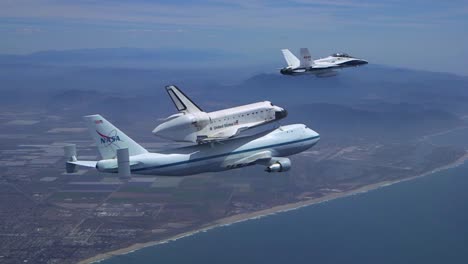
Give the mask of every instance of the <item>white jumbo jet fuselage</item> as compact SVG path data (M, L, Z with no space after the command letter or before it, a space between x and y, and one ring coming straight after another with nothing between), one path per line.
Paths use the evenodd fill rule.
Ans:
M99 161L81 161L76 159L76 153L67 153L67 166L79 166L94 167L100 172L117 173L119 169L119 162L116 156L116 150L128 147L129 152L128 163L132 174L171 176L184 176L207 172L212 172L228 170L258 164L265 166L267 172L278 172L290 170L291 163L287 156L293 155L308 149L316 144L320 138L319 134L302 124L289 125L255 135L236 138L218 143L205 144L167 150L159 153L151 153L147 151L99 115L94 115L85 117L103 159Z
M321 58L313 61L307 48L300 48L300 57L299 59L287 49L283 49L282 52L288 66L281 69L280 73L284 75L296 75L313 74L319 77L329 77L337 75L336 69L341 69L351 67L355 67L364 65L369 63L365 60L353 57L345 53L336 53L324 58Z
M212 112L204 112L183 93L180 89L175 86L167 86L166 90L174 103L179 113L170 116L166 119L152 131L153 134L160 137L178 142L192 142L203 143L231 138L236 136L241 132L248 129L275 121L279 120L287 116L287 111L280 107L274 105L268 101L254 103Z

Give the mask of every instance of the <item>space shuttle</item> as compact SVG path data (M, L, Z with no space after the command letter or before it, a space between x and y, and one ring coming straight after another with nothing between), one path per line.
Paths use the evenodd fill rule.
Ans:
M345 53L335 53L322 59L313 60L308 49L306 48L300 48L300 56L299 60L289 49L283 49L281 50L288 66L281 69L280 73L284 75L294 75L313 74L319 77L329 77L337 75L336 69L340 69L350 67L354 67L367 64L369 63L365 60L353 57Z
M287 111L280 107L274 105L268 101L259 102L220 110L212 112L205 112L198 106L176 86L172 85L165 87L178 112L178 113L168 117L151 132L156 136L178 142L206 143L212 141L217 141L232 138L245 130L279 120L287 116Z

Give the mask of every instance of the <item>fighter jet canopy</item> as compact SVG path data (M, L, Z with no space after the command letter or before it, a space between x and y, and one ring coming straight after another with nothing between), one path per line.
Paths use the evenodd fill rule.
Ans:
M352 58L351 56L346 53L335 53L330 56L335 57L339 57Z

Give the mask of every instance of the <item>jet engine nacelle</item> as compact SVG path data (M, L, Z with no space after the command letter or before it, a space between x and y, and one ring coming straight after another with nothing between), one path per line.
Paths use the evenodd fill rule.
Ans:
M290 159L286 158L273 158L270 165L264 170L267 172L282 172L290 170L291 166L291 162Z

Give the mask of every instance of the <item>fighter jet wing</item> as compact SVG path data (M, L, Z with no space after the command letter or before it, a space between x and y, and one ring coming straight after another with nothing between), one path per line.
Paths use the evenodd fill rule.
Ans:
M312 66L313 69L326 69L339 67L335 64L323 63L317 63Z
M294 72L298 73L302 73L308 71L304 68L300 68L298 69L293 69Z

